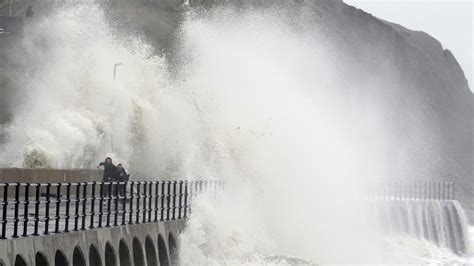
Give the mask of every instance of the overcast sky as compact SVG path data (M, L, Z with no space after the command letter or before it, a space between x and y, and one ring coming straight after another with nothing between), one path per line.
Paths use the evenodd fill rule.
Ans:
M379 18L396 23L413 30L418 30L426 32L440 41L445 49L449 49L455 56L463 69L472 91L474 90L473 49L474 46L473 41L474 29L473 24L474 0L368 0L343 0L348 4L364 10Z

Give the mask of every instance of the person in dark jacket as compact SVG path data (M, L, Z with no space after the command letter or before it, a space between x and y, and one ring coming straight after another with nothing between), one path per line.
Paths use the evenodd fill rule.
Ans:
M128 182L129 180L129 176L130 176L126 171L122 165L123 164L118 164L117 167L115 176L115 180L118 182ZM125 196L125 192L126 186L125 184L119 184L118 186L118 190L119 194L121 197Z
M115 174L117 170L117 167L112 163L112 159L109 157L107 157L104 162L101 162L98 167L99 168L100 166L104 166L103 178L102 182L110 182L114 181Z
M114 182L115 180L115 176L117 169L117 167L112 163L112 159L109 157L107 157L104 162L101 162L97 168L101 167L99 166L104 166L104 169L102 182ZM104 195L107 196L109 191L109 185L104 185Z
M128 182L129 176L126 171L122 165L123 164L118 164L116 168L116 172L115 177L116 181L121 182Z

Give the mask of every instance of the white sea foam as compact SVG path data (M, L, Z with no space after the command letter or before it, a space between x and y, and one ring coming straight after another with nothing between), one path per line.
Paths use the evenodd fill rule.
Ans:
M226 187L216 201L198 198L187 227L180 237L181 261L186 265L257 264L295 264L304 263L383 262L390 257L379 250L403 250L402 254L393 260L397 262L412 262L437 250L425 242L406 240L380 240L368 219L366 203L351 200L367 182L368 178L388 174L386 155L395 148L404 147L386 128L393 122L385 120L383 106L377 104L377 96L349 97L349 92L371 83L372 78L367 72L355 70L349 77L342 76L333 62L338 60L339 53L318 31L318 26L306 21L308 13L304 10L294 10L292 5L261 10L255 9L242 10L222 7L205 13L190 12L181 27L176 53L179 71L171 74L167 59L151 54L150 46L138 37L132 42L122 40L109 26L101 8L92 5L63 8L27 27L25 45L26 53L33 63L25 78L30 93L14 112L13 122L5 128L8 138L0 151L1 166L91 167L108 154L130 166L132 172L162 178L215 177L226 181ZM117 79L113 80L113 65L120 62ZM423 131L413 128L411 134L423 136ZM365 81L361 84L349 78L354 76ZM302 12L301 16L294 16L294 12Z

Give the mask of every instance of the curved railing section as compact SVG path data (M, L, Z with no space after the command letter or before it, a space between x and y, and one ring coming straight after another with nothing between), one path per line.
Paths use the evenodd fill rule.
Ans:
M221 181L213 180L185 181L122 182L52 183L41 184L37 183L0 183L0 239L45 235L63 233L132 224L137 224L186 219L190 213L192 200L197 194L206 193L214 194L223 185Z
M434 182L406 181L397 181L393 182L374 183L368 186L365 194L365 198L377 200L427 200L442 201L455 200L455 183L451 182L436 181Z

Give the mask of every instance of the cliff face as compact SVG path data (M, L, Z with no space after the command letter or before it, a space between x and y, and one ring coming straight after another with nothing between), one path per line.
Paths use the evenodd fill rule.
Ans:
M320 20L326 27L329 38L345 52L340 68L347 74L351 73L352 69L344 69L344 62L348 61L374 74L374 83L377 90L360 88L358 93L381 94L381 100L387 111L386 120L399 119L393 124L393 131L397 138L403 139L413 147L405 153L394 147L392 156L394 172L398 172L397 165L410 164L411 160L414 168L420 171L412 171L410 178L422 180L451 180L457 183L458 197L466 208L470 210L470 217L474 217L473 130L474 98L461 68L451 52L443 48L441 43L424 32L412 31L401 26L377 18L363 11L341 3L320 2L317 8L325 10ZM422 135L417 134L414 129L422 130ZM400 153L397 158L396 153Z

